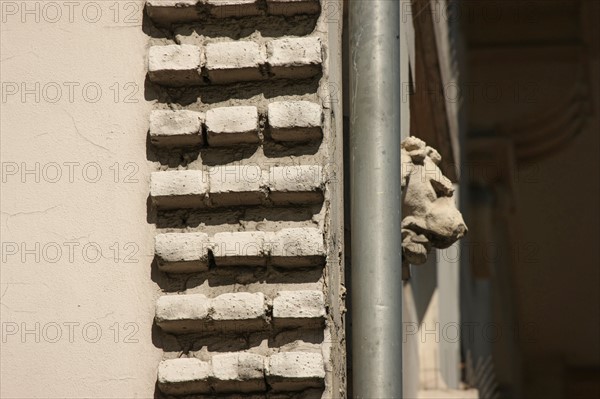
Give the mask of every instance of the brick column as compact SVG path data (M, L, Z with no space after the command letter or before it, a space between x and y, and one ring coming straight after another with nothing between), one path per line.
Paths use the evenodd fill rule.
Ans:
M157 227L153 276L163 293L157 300L155 341L164 351L163 361L157 367L158 391L164 395L248 394L263 397L346 397L344 324L342 171L340 65L341 6L338 1L298 0L147 0L145 28L150 37L146 97L156 101L150 119L147 156L156 168L151 177L149 219Z

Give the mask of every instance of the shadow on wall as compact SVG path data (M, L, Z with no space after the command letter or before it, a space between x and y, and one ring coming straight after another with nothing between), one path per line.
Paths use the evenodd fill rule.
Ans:
M267 106L274 101L300 101L321 102L320 90L323 74L319 63L317 73L307 77L291 79L276 79L276 73L267 66L260 66L264 81L214 85L204 71L196 86L168 87L153 83L148 76L145 82L145 100L155 102L155 109L183 109L203 113L211 109L251 104L258 109L258 143L236 145L229 147L211 147L207 144L184 147L160 147L154 144L148 133L146 151L148 161L158 163L161 170L197 170L206 167L269 161L277 164L282 156L295 161L323 156L319 151L324 147L322 138L301 142L278 142L273 139L267 118ZM190 333L169 333L155 323L152 332L153 343L170 359L189 356L207 360L213 352L225 353L251 350L271 352L309 349L325 342L324 325L295 325L283 317L273 318L273 306L267 304L264 319L259 320L257 329L228 325L238 320L215 321L208 317L202 320L201 330ZM307 201L299 206L282 203L278 204L264 193L259 206L222 206L209 209L158 209L150 195L147 202L147 221L165 232L217 231L221 225L229 230L242 229L252 230L255 226L267 224L266 230L314 224L325 212L325 204L321 187L314 192L319 194L320 201ZM208 42L249 41L260 43L284 36L305 36L314 32L319 15L277 16L263 16L217 19L204 12L203 5L198 8L203 22L159 27L144 14L143 31L149 36L151 45L187 44L202 46ZM268 284L301 284L313 286L323 281L325 256L304 257L309 258L310 267L276 267L268 257L262 266L243 265L231 267L221 265L216 267L214 255L209 249L207 270L191 273L168 273L159 269L159 259L155 258L151 267L151 278L164 293L204 292L206 288L218 293L230 286L237 291L240 285L258 284L267 296L275 296L274 288ZM290 393L284 397L319 398L323 397L324 388L310 388ZM255 395L221 394L218 397L265 397L265 393ZM206 126L200 128L203 143L208 143ZM165 398L157 384L154 398ZM271 388L268 375L263 383L268 393Z

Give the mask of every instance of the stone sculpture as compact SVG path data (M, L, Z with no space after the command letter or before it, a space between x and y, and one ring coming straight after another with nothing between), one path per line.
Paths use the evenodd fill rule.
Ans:
M407 278L408 264L423 264L427 259L427 254L432 247L441 249L447 248L467 233L467 228L461 214L455 204L453 183L444 176L438 166L441 160L440 154L431 147L427 146L425 142L415 137L409 137L403 141L401 146L402 168L402 250L404 274Z

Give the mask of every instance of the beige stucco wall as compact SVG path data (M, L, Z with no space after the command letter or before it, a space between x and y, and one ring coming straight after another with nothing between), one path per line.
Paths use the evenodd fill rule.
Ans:
M154 226L146 222L149 169L146 159L147 118L151 105L144 97L145 61L147 38L142 30L142 1L58 2L51 6L46 2L23 2L1 1L1 160L2 164L1 219L2 256L0 289L2 326L0 396L14 398L128 398L153 396L156 368L162 352L152 344L153 304L159 290L150 277ZM22 84L32 92L22 97ZM35 171L22 176L23 168ZM22 335L24 327L34 332ZM102 256L97 257L96 248L101 248Z

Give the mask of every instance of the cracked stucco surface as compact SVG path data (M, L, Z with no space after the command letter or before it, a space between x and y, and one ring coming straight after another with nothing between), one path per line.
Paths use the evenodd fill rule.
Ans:
M156 370L139 364L157 364L162 353L151 342L151 328L158 288L151 280L149 267L153 254L154 226L146 222L146 201L149 176L145 151L150 103L143 98L147 37L137 24L124 23L123 17L115 24L109 2L97 2L104 15L96 24L87 22L76 12L72 24L65 14L57 23L35 22L31 15L24 24L19 15L8 18L1 28L1 81L34 84L79 82L72 102L68 101L65 85L62 99L53 104L41 98L38 104L30 94L24 104L18 94L1 104L1 162L25 163L32 170L36 164L75 162L82 166L92 161L101 166L102 178L96 183L86 182L78 172L70 183L64 166L62 179L54 184L42 178L38 184L32 175L23 183L20 175L9 176L0 188L0 233L2 242L26 243L31 249L36 244L77 242L81 246L90 242L99 243L104 254L96 263L86 262L79 251L71 262L65 252L57 263L46 262L43 255L38 264L30 254L24 263L19 255L9 256L0 266L1 323L24 323L30 330L39 322L41 328L52 323L80 323L70 343L67 326L62 329L63 336L57 343L49 343L42 335L38 344L33 333L22 338L20 332L0 344L0 396L15 398L63 398L68 397L113 398L153 397ZM125 263L123 250L116 262L109 247L115 243L137 245L136 263ZM86 102L81 95L81 87L89 82L97 83L102 89L102 96L97 103ZM102 338L94 344L82 338L81 326L94 322L102 328ZM129 162L139 167L133 176L138 182L124 183L124 165ZM138 103L125 103L123 87L129 82L139 89L131 98ZM140 327L132 337L139 342L125 342L125 323L134 323ZM117 163L121 165L120 183L115 183L110 168ZM110 87L116 83L121 87L120 99L116 103ZM120 335L116 343L111 327L119 323Z

